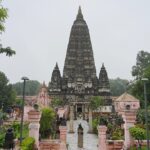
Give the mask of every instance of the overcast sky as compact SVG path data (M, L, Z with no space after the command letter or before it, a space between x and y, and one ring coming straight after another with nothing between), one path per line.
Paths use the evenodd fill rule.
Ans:
M98 75L102 64L104 62L109 78L116 78L118 77L126 79L132 79L131 70L136 61L136 56L139 50L144 50L150 52L150 0L4 0L3 5L9 9L9 17L5 22L6 30L1 37L3 46L11 46L16 51L16 55L10 58L0 54L0 71L3 71L9 79L11 83L20 82L22 76L26 76L33 80L44 81L49 82L51 78L51 73L57 61L62 75L67 46L69 40L70 30L74 20L75 20L78 10L79 5L81 5L82 11L89 28L97 71Z

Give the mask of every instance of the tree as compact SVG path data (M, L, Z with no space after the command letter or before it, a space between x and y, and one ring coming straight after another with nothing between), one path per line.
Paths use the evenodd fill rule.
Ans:
M61 98L55 97L56 98L52 99L51 104L53 108L58 107L63 105L63 100Z
M136 65L132 67L132 74L135 78L136 76L136 82L133 82L130 86L128 91L133 95L140 100L141 107L143 108L144 106L144 85L143 81L140 80L143 78L148 78L149 80L146 84L147 90L147 99L150 99L150 86L149 86L150 84L150 53L143 51L141 51L137 54ZM148 101L148 106L150 103L150 101Z
M46 138L50 136L49 135L54 133L54 127L55 117L55 113L52 108L43 108L42 111L42 115L40 121L40 133L42 138Z
M38 81L34 80L29 80L26 84L26 95L31 95L29 96L37 95L39 91L40 87L40 83ZM13 89L16 91L17 95L22 95L23 86L23 82L18 82L14 84L13 85Z
M134 84L134 81L130 86L129 85L128 92L134 96L138 99L140 100L140 105L143 109L144 107L144 86L142 81L141 80L137 80Z
M7 78L3 72L0 72L0 110L2 107L4 111L7 111L8 108L12 106L15 101L16 96L15 92L12 87L12 85L7 82L9 82Z
M146 132L143 128L137 127L136 126L134 127L129 128L129 131L132 137L136 140L138 140L138 144L141 149L141 142L140 141L145 139L146 135Z
M92 110L95 110L100 107L103 106L104 102L102 98L99 96L93 96L90 102L90 105L89 105Z
M139 109L136 116L136 120L137 124L142 124L140 125L144 126L146 122L145 121L145 109ZM150 126L150 109L148 109L148 123Z
M110 79L110 87L112 96L119 96L125 92L127 88L127 86L129 82L128 80L124 79L117 78L115 79Z
M4 32L5 30L5 26L4 25L6 18L7 20L8 15L7 11L8 12L7 8L4 8L2 5L2 0L0 0L0 32ZM3 53L7 54L5 55L7 56L11 56L15 54L15 51L10 48L11 47L2 48L2 43L0 46L0 54Z
M132 67L132 76L136 77L136 79L140 79L143 78L145 69L147 69L147 67L150 67L150 53L149 53L145 51L141 50L137 55L136 61L136 65Z
M24 139L22 143L21 148L23 150L33 150L34 149L35 139L32 137L28 137Z

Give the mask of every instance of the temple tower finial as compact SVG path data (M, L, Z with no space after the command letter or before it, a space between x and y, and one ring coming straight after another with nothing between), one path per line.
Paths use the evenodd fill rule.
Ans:
M59 70L58 63L56 61L55 69L58 70Z
M45 81L43 81L43 83L42 87L46 87Z
M102 63L102 68L105 68L104 63Z
M82 14L81 6L79 6L78 13L79 15L79 13Z
M79 6L78 13L76 19L77 20L83 20L82 9L81 11L81 6Z

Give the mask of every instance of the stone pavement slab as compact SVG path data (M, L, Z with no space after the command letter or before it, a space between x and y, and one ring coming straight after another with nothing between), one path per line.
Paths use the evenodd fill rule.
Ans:
M81 120L75 120L74 123L74 133L69 133L69 120L67 123L67 130L68 128L67 138L68 150L98 150L98 136L94 134L90 134L88 133L89 127L87 121L83 120L79 119ZM83 145L83 148L78 148L77 143L78 139L77 130L78 126L81 122L81 124L84 130L83 143L84 147Z

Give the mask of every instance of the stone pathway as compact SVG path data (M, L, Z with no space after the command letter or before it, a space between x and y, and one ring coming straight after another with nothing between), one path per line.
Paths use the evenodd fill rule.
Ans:
M67 122L67 126L68 130L67 137L68 150L98 150L97 143L98 145L98 139L97 135L93 134L89 134L88 131L89 127L87 122L83 120L78 120L74 121L74 132L76 133L69 133L69 121ZM84 144L83 149L77 147L77 137L78 139L77 130L78 126L81 122L81 124L84 130L83 144L83 146Z

